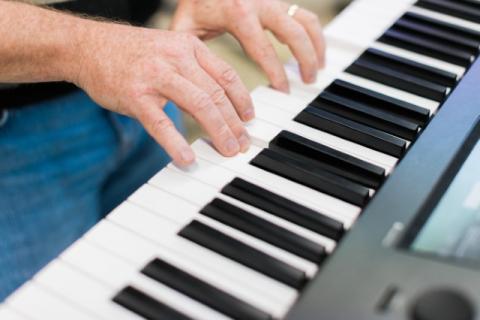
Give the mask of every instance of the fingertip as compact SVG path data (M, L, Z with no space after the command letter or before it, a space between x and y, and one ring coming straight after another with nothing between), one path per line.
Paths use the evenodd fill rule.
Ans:
M289 85L288 83L280 83L282 84L274 85L276 84L271 84L270 87L274 89L282 92L288 94L290 94L290 90Z
M247 110L242 113L241 117L242 121L247 122L248 122L254 119L255 117L255 111L253 107L249 107Z
M184 167L193 164L195 161L195 155L193 151L190 147L185 147L180 151L180 155L178 159L175 160L176 164L177 164Z
M240 145L240 152L245 153L249 149L251 144L251 140L247 132L246 132L242 134L238 140L238 141Z
M302 76L304 83L309 84L311 84L315 82L317 77L316 70L314 70L314 72L309 71L309 72L303 75Z
M224 144L222 147L223 151L222 153L224 156L231 157L237 155L240 151L240 145L236 138L229 138Z

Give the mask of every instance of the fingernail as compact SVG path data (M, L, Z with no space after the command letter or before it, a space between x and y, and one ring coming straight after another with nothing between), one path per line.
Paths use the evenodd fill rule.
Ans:
M238 142L240 143L241 151L242 152L244 153L245 152L249 149L251 142L250 138L246 132L239 137Z
M188 148L184 148L186 149L182 150L180 155L183 163L188 164L192 163L194 161L195 157L195 156L192 150Z
M225 145L225 146L227 153L231 155L236 154L238 153L240 148L239 144L236 139L231 138L229 139L228 139Z
M243 114L242 117L244 121L248 121L252 120L255 116L255 112L253 108L251 108L247 109Z
M290 92L289 86L286 82L285 84L280 85L279 90L285 93L289 94Z

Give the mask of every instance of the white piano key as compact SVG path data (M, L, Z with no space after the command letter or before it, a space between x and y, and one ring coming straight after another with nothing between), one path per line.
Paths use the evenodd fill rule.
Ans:
M208 161L201 159L197 159L197 163L195 165L188 168L179 168L173 165L169 165L169 168L197 180L205 183L215 188L219 191L236 177L241 178L249 182L260 186L262 183L254 178L246 176L241 173L235 172L231 170L214 164ZM264 211L233 199L231 200L246 210L253 213L258 212L262 212ZM354 222L351 220L341 216L333 216L326 214L324 214L343 223L347 229ZM296 202L313 210L320 211L314 207L315 205L307 201L301 201L301 199L296 201ZM269 190L285 198L292 199L292 195L288 194L284 194L274 188ZM188 191L183 190L177 194L188 199ZM218 194L217 197L227 197L221 194ZM273 217L274 216L266 212L265 214ZM333 244L328 244L327 247L329 247Z
M255 122L250 123L247 127L248 132L254 139L255 144L261 147L267 146L270 141L282 130L286 130L297 134L303 137L363 160L381 167L390 173L398 161L398 159L394 157L381 152L331 134L308 126L293 120L293 115L280 108L273 107L262 102L257 102L257 118ZM262 127L266 124L277 126L277 132L270 126L264 129ZM262 144L257 142L262 140Z
M320 92L334 80L336 75L350 65L363 51L363 49L356 46L348 46L335 40L327 39L326 62L326 67L317 72L317 78L314 84L305 84L302 80L298 64L294 59L290 60L285 66L285 70L289 79L291 96L301 100L307 103L314 99ZM255 101L255 91L252 96Z
M198 157L202 158L215 164L223 166L232 170L243 174L260 182L259 186L282 195L289 194L291 195L290 199L300 202L303 199L309 199L311 203L314 203L316 210L334 217L343 216L352 220L356 219L361 210L359 207L304 186L279 176L258 168L249 164L249 161L255 157L261 150L257 147L253 146L245 153L232 158L226 158L217 153L205 140L198 139L192 146Z
M178 237L174 237L167 245L156 245L137 237L128 230L112 224L104 224L102 229L107 230L108 234L97 235L92 241L96 245L118 256L126 259L139 271L149 262L158 257L196 276L201 279L214 285L262 309L275 314L283 314L293 302L296 296L295 290L284 285L271 280L263 275L258 276L256 272L252 272L248 269L219 255ZM101 258L101 262L113 268L112 258ZM142 257L132 259L131 256L138 256L137 248L145 252ZM266 291L273 288L279 289L279 293ZM102 273L102 278L111 277ZM258 280L260 283L252 283L251 280Z
M192 203L201 206L215 197L219 190L215 188L206 185L196 180L190 179L185 179L180 173L165 168L154 176L149 182L150 185L164 190L171 194L184 194L186 190L194 191L195 195L190 194L188 198L186 198L189 204L181 204L184 206L189 206L190 211L192 207ZM135 193L129 198L133 201L139 195ZM234 175L232 172L228 178L233 179ZM140 202L139 200L134 202Z
M58 319L93 320L99 320L99 318L93 315L82 311L67 303L58 297L33 282L29 282L18 291L8 298L6 303L13 309L33 320Z
M198 206L191 206L190 209L182 209L178 208L178 203L186 202L185 193L174 196L167 194L164 190L147 188L142 188L136 192L136 196L130 197L130 201L135 204L157 214L170 219L177 219L179 211L186 216L186 219L179 219L181 224L185 225L194 219L196 219L211 227L224 233L269 255L287 263L307 273L308 277L312 277L318 270L317 266L313 263L263 241L226 225L208 217L202 215L198 212L213 199L207 197L204 202ZM192 179L186 176L179 174L178 180L187 181ZM186 189L186 193L197 192L198 189ZM201 188L208 188L208 185L201 183ZM172 198L169 200L161 201L168 197ZM167 168L162 171L172 171Z
M326 27L324 32L326 37L343 41L347 43L351 43L363 45L371 43L387 30L411 5L410 1L391 1L378 0L374 1L355 1L349 6L335 19Z
M400 90L394 88L389 86L357 76L344 72L339 75L338 78L345 81L351 82L351 83L397 99L428 109L433 114L436 112L440 104L439 102L435 101L416 95Z
M34 282L63 298L80 309L95 315L99 318L107 320L113 319L124 320L139 320L143 319L115 303L111 299L117 292L104 284L97 281L76 270L61 260L56 260L34 278Z
M262 120L257 117L245 124L245 128L246 128L250 136L251 140L251 144L255 145L262 148L268 148L269 142L272 140L280 133L281 129L278 125L274 125L269 123Z
M167 219L146 211L131 204L125 203L111 214L109 220L132 233L140 234L158 247L154 252L159 255L174 254L188 260L188 264L203 266L210 271L220 279L226 279L226 283L232 281L242 290L248 290L249 294L254 297L274 311L282 313L294 300L297 294L295 290L258 272L220 255L181 237L177 236L173 229L178 230L182 227L174 224L166 228L165 226L170 224ZM104 225L102 234L97 233L89 236L91 240L105 248L119 255L124 255L125 248L116 248L119 242L123 247L127 247L129 255L124 257L133 261L145 260L146 251L152 258L153 254L145 245L144 253L136 253L134 243L142 243L141 239L136 241L134 236L129 237L127 233L123 233L112 225Z
M267 87L261 86L251 92L251 97L254 103L254 104L259 101L262 101L269 104L273 106L277 106L280 108L284 108L287 110L291 110L292 113L297 114L303 110L312 100L304 97L296 96L291 94L287 94ZM332 82L329 80L325 87Z
M241 285L232 279L226 278L200 264L194 262L168 249L161 246L157 246L151 245L148 241L137 238L126 231L116 227L117 229L111 227L110 236L110 240L116 240L121 237L123 241L116 246L121 245L123 249L115 251L118 253L111 253L104 248L106 241L98 243L103 248L97 248L90 244L83 242L80 246L73 248L74 252L61 258L77 268L81 269L90 276L108 284L112 287L112 291L118 292L123 287L129 284L129 279L131 279L145 266L155 258L161 259L176 267L237 297L263 310L271 310L273 305L277 305L279 302L275 300L267 303L265 297L258 298L258 294L251 290ZM141 259L129 260L127 261L112 254L120 254L124 257L129 257L133 254L131 250L140 250L146 253ZM107 247L111 248L111 241L109 241ZM116 239L114 234L118 234ZM84 261L90 261L88 264Z
M8 307L9 306L0 304L0 319L5 320L29 320L16 312L8 308Z
M432 18L448 23L456 25L469 29L480 32L480 24L459 18L455 17L445 14L430 10L415 6L412 6L408 11L426 16Z
M440 60L436 59L420 54L397 47L379 42L374 42L370 47L381 50L388 53L420 63L442 70L456 74L458 80L462 77L466 70L465 68Z
M113 289L116 288L127 279L131 278L133 274L137 273L140 269L155 257L156 247L145 240L139 239L135 239L136 249L134 252L129 251L130 246L121 247L117 247L119 252L121 252L121 257L115 255L102 247L98 246L95 241L88 237L76 243L68 250L59 257L60 260L81 271L97 281L100 282ZM110 231L114 228L105 228L104 225L109 225L111 222L101 222L96 232ZM110 234L100 238L104 238L111 239ZM110 245L116 246L115 242ZM136 258L129 258L132 256Z
M293 223L278 217L273 214L267 212L223 194L218 194L217 197L263 219L297 234L324 246L328 252L332 252L336 245L335 241L304 228ZM225 180L220 183L217 183L216 178L210 179L212 177L222 176L222 173L217 174L210 168L220 168L219 172L229 171L226 169L212 164L202 159L197 159L197 164L191 168L179 168L171 164L169 168L192 178L203 182L219 190L228 183L231 179ZM142 197L148 197L152 200L148 203L155 203L156 199L153 191L143 190L142 193ZM249 182L254 183L251 179L243 178L245 180ZM183 194L178 196L187 197L187 192ZM147 202L142 198L142 204ZM203 173L208 172L212 174L208 175ZM339 221L343 222L340 218Z

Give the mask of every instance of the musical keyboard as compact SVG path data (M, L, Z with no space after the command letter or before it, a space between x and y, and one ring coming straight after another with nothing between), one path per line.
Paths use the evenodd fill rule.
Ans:
M410 300L431 284L456 286L465 289L475 302L480 302L475 271L420 258L397 246L399 236L427 200L462 146L480 112L477 106L480 64L475 62L480 46L480 2L464 0L356 0L324 30L328 44L326 69L319 72L318 79L313 85L302 84L295 62L286 65L291 85L290 96L263 86L251 92L258 118L246 125L255 144L245 153L229 159L219 155L206 139L197 140L192 146L199 160L190 168L179 168L171 164L155 176L43 270L0 305L0 319L282 319L410 319Z

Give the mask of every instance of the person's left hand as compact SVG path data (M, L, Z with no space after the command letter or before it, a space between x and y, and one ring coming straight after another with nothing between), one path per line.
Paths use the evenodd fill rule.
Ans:
M288 91L288 81L282 65L271 43L263 30L269 29L283 43L288 45L299 63L302 79L307 83L314 82L318 68L324 67L325 44L320 23L316 15L300 7L293 17L288 15L289 4L278 0L180 0L171 27L174 31L182 31L192 33L203 39L209 39L228 31L238 39L247 53L264 71L267 75L273 88L283 91Z

